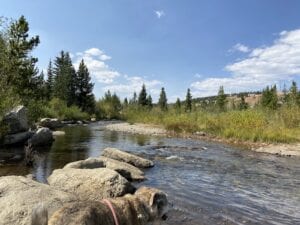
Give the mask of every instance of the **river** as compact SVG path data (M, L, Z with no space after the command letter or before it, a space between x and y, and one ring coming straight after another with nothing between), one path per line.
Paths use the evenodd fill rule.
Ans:
M44 182L54 169L63 167L66 163L86 158L99 156L105 147L114 147L132 152L155 161L155 167L145 170L148 179L141 183L136 183L136 186L147 185L159 188L167 192L171 207L168 221L161 224L208 225L214 224L235 225L249 224L276 225L282 224L291 225L300 225L300 158L280 157L273 155L264 154L236 148L230 146L196 140L135 135L108 131L104 129L104 123L96 123L86 126L72 126L63 128L67 135L57 137L51 148L41 150L40 159L34 168L26 168L21 160L24 149L17 148L5 149L0 150L0 176L9 175L23 175L32 174L37 181Z

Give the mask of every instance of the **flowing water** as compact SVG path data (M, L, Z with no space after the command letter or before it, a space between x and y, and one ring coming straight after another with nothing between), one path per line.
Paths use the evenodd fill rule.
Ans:
M7 175L26 175L31 173L39 182L44 182L54 169L63 167L66 163L86 158L99 156L105 147L115 147L155 160L155 167L145 170L148 179L144 182L135 184L136 186L147 185L159 188L167 192L171 207L168 220L165 224L205 225L218 224L248 224L277 225L281 224L300 225L300 158L279 157L235 148L228 146L196 140L173 138L167 138L133 135L103 130L103 123L86 126L76 126L62 128L67 132L65 136L57 137L51 148L41 150L40 159L35 167L30 169L25 167L21 161L23 150L17 148L0 150L0 176Z

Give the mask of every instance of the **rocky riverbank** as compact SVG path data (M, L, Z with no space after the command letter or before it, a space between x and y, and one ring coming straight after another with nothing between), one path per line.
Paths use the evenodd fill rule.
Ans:
M135 134L149 135L160 136L167 136L171 137L175 136L183 138L201 139L202 140L224 143L237 146L258 152L273 154L283 156L300 156L300 143L290 144L278 144L260 143L256 143L248 141L238 141L231 139L225 139L210 135L200 131L193 134L187 133L189 134L180 134L173 132L168 131L161 126L146 124L137 123L135 124L130 124L125 122L117 123L106 125L106 129L113 131L123 132Z
M14 176L6 176L0 177L0 206L3 210L0 211L0 224L12 225L17 224L30 224L32 210L42 203L48 210L50 216L65 204L78 201L100 201L101 199L119 197L129 193L134 193L136 189L134 185L129 181L141 181L145 179L145 174L140 168L144 169L154 166L153 162L147 159L142 158L114 148L108 148L103 151L102 156L74 162L67 164L61 169L54 170L47 180L49 184L44 184L34 181L30 177Z

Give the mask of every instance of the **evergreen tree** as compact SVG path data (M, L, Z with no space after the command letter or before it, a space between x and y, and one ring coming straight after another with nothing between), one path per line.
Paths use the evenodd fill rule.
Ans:
M295 105L300 105L300 98L297 85L295 81L293 81L288 94L287 97L287 101L290 106Z
M240 110L244 110L248 109L249 106L248 103L246 103L244 95L242 93L241 98L241 100L239 104L239 108Z
M46 84L47 88L47 96L49 100L52 98L53 94L54 80L53 69L52 65L52 61L50 60L48 65L47 74L47 80Z
M181 112L181 103L179 98L178 97L175 103L175 109L177 113Z
M216 99L216 104L219 110L221 111L225 111L226 103L226 96L224 91L224 87L222 86L221 85L218 92L217 101Z
M123 103L123 107L126 108L127 108L129 103L128 104L128 100L126 96Z
M277 89L276 85L275 85L270 88L268 85L264 90L263 90L261 99L261 103L262 107L268 108L271 109L276 109L278 105Z
M190 92L190 90L188 87L187 91L185 103L185 112L191 112L192 110L192 96Z
M70 59L69 53L65 53L64 51L61 51L60 56L55 58L54 64L54 68L53 73L55 78L53 79L55 80L54 85L54 96L66 102L68 106L73 105L71 104L76 104L76 93L77 81L76 72L72 64L71 57Z
M160 107L161 111L167 111L168 109L167 102L167 98L166 93L164 87L162 87L159 99L158 104Z
M135 91L133 94L133 98L131 99L129 103L132 105L136 105L137 103L137 95Z
M18 20L13 22L10 26L8 30L7 36L7 42L6 55L8 62L6 66L6 74L5 85L13 88L14 92L20 96L25 104L37 96L40 90L37 88L38 76L38 69L36 68L37 58L31 56L30 53L40 42L38 36L33 37L29 38L29 25L24 16L21 16Z
M95 101L93 93L93 89L94 85L91 81L91 78L87 67L84 62L84 60L83 59L80 63L77 73L77 80L76 84L77 84L76 90L77 104L78 106L82 111L90 113L90 114L94 112L95 106Z
M138 100L138 105L143 106L147 106L147 94L145 84L143 84L142 87L142 89L139 95Z
M152 109L153 108L153 104L151 95L148 95L147 100L147 106L150 108L148 109Z

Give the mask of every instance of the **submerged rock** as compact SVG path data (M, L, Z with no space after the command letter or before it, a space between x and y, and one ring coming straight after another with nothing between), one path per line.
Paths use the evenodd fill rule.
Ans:
M7 125L8 129L8 134L14 134L26 131L29 129L27 113L27 110L25 106L24 106L21 105L16 107L4 116L3 121L4 124Z
M59 119L55 118L43 118L42 120L41 118L39 125L43 127L46 127L52 130L59 128L63 126L62 122Z
M48 128L42 127L44 128L39 128L35 134L28 140L28 144L29 143L33 146L42 146L49 145L54 141L52 133L52 131Z
M45 184L39 183L31 179L20 176L4 176L0 178L0 224L11 225L26 225L31 224L31 213L33 208L39 204L43 204L48 210L50 215L55 211L62 207L64 203L72 202L77 199L74 195L58 190Z
M102 156L103 156L123 162L125 162L137 167L142 168L146 168L153 167L154 165L154 164L151 160L145 159L135 155L125 152L115 148L107 148L103 150Z
M65 191L75 195L82 200L94 200L98 201L104 198L118 197L123 195L127 193L133 193L135 189L130 182L129 182L123 177L115 171L106 168L92 169L83 169L66 168L54 170L48 179L50 186L55 187L63 191Z

